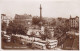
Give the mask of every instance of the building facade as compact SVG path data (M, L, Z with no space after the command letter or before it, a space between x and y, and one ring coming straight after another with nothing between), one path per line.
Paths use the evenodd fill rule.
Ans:
M15 21L16 23L24 26L25 27L29 28L32 24L32 16L31 15L23 14L25 15L20 15L16 14L15 17Z
M8 26L10 19L5 15L7 14L1 14L1 23L5 22L7 25Z
M74 30L79 29L79 17L77 16L74 18L73 18L70 16L69 22L70 26L70 30Z

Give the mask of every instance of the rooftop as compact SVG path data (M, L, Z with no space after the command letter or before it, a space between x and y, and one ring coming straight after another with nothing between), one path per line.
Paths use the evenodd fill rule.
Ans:
M20 15L16 14L15 17L15 19L31 19L33 17L31 15L23 14L25 15Z

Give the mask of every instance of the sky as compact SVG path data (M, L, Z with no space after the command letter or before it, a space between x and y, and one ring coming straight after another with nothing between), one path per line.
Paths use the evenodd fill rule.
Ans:
M20 15L27 14L31 14L33 16L40 16L40 11L39 7L40 9L40 3L42 7L42 16L45 17L51 17L55 18L60 17L69 18L71 14L72 17L79 16L80 18L80 1L78 0L0 0L0 12L6 14L6 15L14 18L15 14L22 14Z

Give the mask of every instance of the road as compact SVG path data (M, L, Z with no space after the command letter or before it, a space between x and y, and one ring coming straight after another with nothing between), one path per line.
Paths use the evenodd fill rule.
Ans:
M67 38L65 42L63 43L63 47L62 49L60 45L60 47L56 47L55 49L51 49L52 50L73 50L71 49L78 50L79 48L79 37L76 36L75 39ZM23 45L19 42L21 41L15 42L17 43L12 42L8 42L10 43L4 41L2 37L2 42L1 40L2 45L2 49L17 49L21 50L19 49L23 50L24 49L29 50L33 50L32 48L26 45ZM33 49L35 50L37 50L37 49ZM50 50L50 49L46 49L49 50ZM38 50L39 50L40 49L38 49Z
M79 50L79 37L77 36L75 36L75 39L71 38L67 38L65 42L63 44L63 49L66 50Z
M2 38L1 44L2 42L2 49L25 49L30 50L28 49L32 50L31 49L30 47L26 45L22 45L19 41L15 43L13 42L5 42Z

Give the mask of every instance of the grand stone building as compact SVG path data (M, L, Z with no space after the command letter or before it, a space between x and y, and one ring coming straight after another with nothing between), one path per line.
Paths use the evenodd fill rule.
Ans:
M32 16L31 15L23 14L25 15L20 15L16 14L15 17L14 21L15 19L15 23L22 25L26 28L29 28L32 24Z
M79 17L77 16L73 18L70 16L69 22L70 26L70 30L74 30L79 29Z

